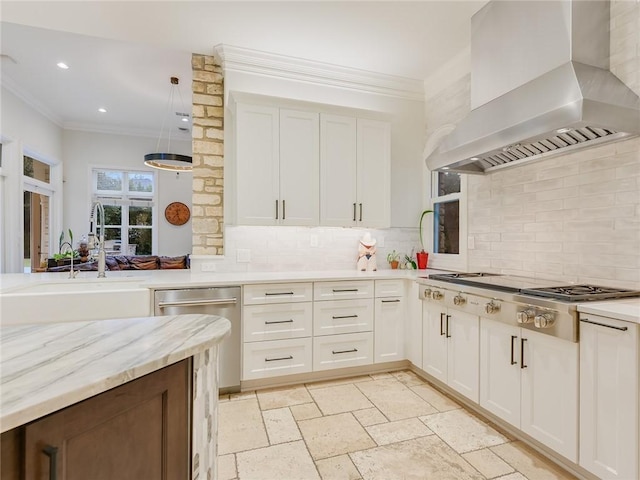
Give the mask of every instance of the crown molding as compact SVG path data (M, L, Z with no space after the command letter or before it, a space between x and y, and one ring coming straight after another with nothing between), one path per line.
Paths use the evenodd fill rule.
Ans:
M1 86L14 95L30 107L60 128L63 128L63 119L58 115L49 109L32 95L25 90L16 82L10 77L6 75L1 75Z
M288 56L227 45L220 44L215 47L216 56L225 71L234 71L252 73L272 77L330 86L419 101L424 101L424 81L362 70Z

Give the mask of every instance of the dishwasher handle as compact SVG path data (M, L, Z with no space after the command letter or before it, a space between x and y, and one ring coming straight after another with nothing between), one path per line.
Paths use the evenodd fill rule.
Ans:
M194 300L172 301L162 302L158 302L157 306L158 308L181 307L210 306L208 305L233 305L237 303L237 298L233 297L232 298L210 299Z

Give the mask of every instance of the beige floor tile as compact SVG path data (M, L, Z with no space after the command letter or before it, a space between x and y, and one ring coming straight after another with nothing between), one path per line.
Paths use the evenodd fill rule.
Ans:
M364 426L369 426L388 422L388 420L376 407L356 411L352 412L359 422Z
M409 387L413 391L430 404L436 409L441 412L462 408L461 405L443 394L428 384L424 384Z
M238 400L244 400L252 398L256 398L256 392L254 391L247 391L249 392L244 392L234 393L229 395L231 401Z
M256 393L262 410L266 410L276 408L280 408L288 406L312 402L312 399L304 385L291 387L284 387L259 391Z
M498 432L463 409L448 411L426 417L424 421L427 426L455 450L459 453L463 453L505 443L508 440Z
M373 380L377 380L390 379L394 378L390 373L384 372L383 373L379 373L371 374L370 376Z
M513 473L502 477L501 476L499 480L531 480L518 472Z
M374 442L360 424L356 420L350 412L341 414L300 421L298 424L312 457L317 460L376 446Z
M365 480L483 480L482 476L440 439L434 435L356 452L349 455Z
M218 456L217 469L218 467L218 480L232 480L237 478L236 463L234 454L224 455Z
M305 403L307 404L294 405L289 407L291 412L296 421L302 420L320 417L322 414L315 403Z
M562 469L533 450L525 445L518 441L492 447L491 450L499 456L516 470L528 478L538 480L565 480L574 479L575 477Z
M391 374L399 381L405 385L409 386L418 385L422 385L426 383L425 381L418 376L413 372L406 370L401 371L393 372Z
M302 440L239 453L237 455L238 478L242 480L313 480L320 479L316 468Z
M299 440L302 439L296 423L288 407L286 407L284 408L267 410L262 412L263 417L269 440L271 445Z
M219 447L218 455L223 455L260 447L267 446L268 442L266 431L264 427L261 413L256 399L251 399L247 400L231 401L219 404L218 448Z
M361 479L360 474L348 455L341 455L338 456L316 461L316 465L321 476L322 480L357 480Z
M378 445L385 445L398 442L430 435L434 433L417 418L407 419L366 427L367 432L375 440Z
M435 409L407 387L392 377L393 381L387 379L370 382L364 382L356 385L379 410L391 421L431 414L437 412Z
M310 390L318 388L323 388L328 386L332 386L348 384L355 383L372 380L369 375L362 375L360 376L343 378L331 380L328 380L311 383L306 384L306 387Z
M371 403L354 384L348 384L315 389L309 392L324 415L329 415L374 407Z
M498 456L488 449L482 449L463 454L461 456L472 465L481 473L486 477L490 479L513 472L514 470L510 465L505 462Z

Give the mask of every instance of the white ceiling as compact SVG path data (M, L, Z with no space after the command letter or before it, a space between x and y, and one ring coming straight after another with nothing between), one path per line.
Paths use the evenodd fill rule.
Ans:
M180 77L182 95L189 111L191 68L191 53L213 54L215 45L224 44L413 79L425 79L469 46L470 18L487 1L348 1L256 2L234 1L67 1L3 1L1 5L1 53L12 57L18 63L2 58L2 83L28 99L64 127L157 134L166 111L171 75ZM70 69L63 72L54 65L60 61L68 62ZM97 113L99 106L108 109L106 114Z

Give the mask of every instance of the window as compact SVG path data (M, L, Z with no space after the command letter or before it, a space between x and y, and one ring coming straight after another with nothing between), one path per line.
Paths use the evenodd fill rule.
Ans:
M451 172L434 172L432 176L431 201L433 213L432 240L432 253L433 259L429 261L432 267L456 270L466 270L466 199L465 195L466 183L466 176Z
M151 254L156 250L154 238L156 225L155 198L155 173L151 172L98 169L93 169L93 198L103 204L105 212L105 240L106 248L109 253L126 255L141 254Z

